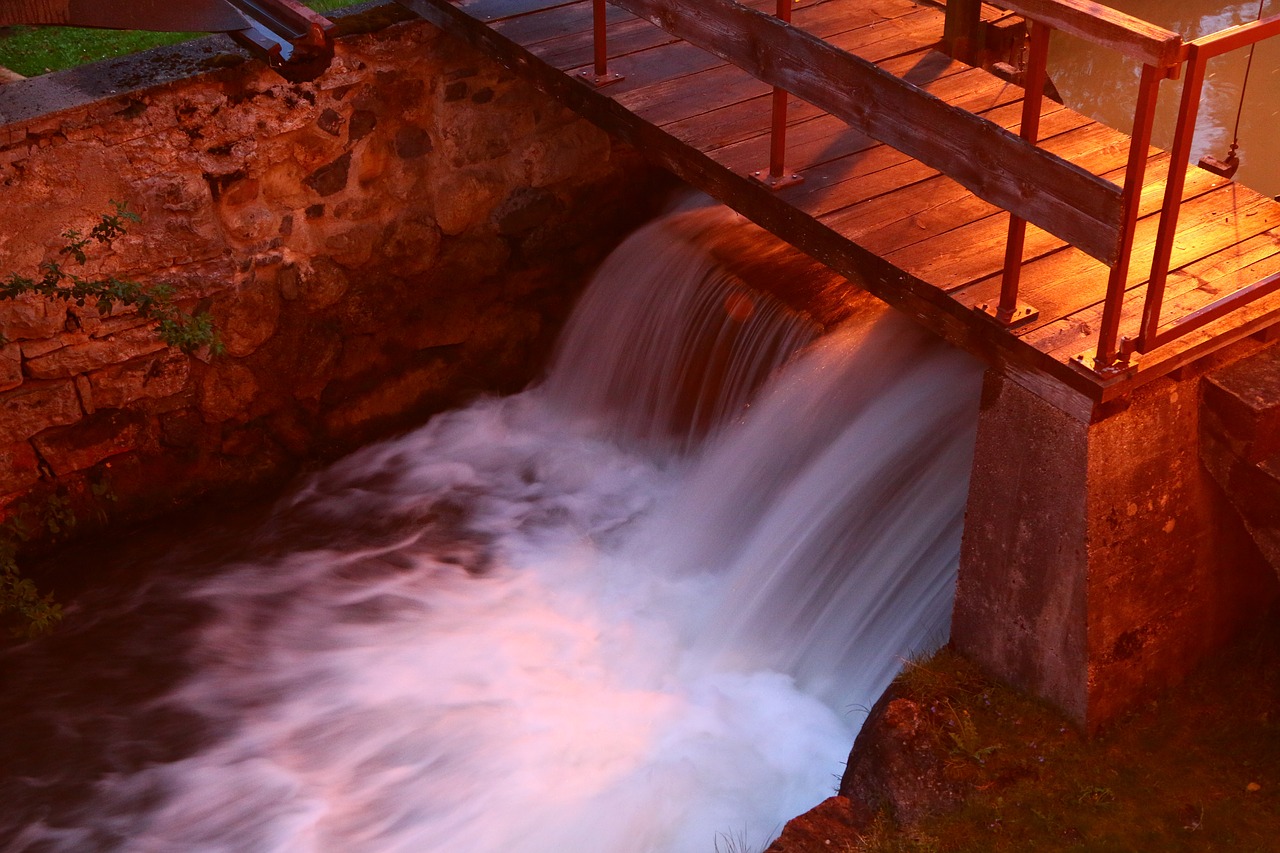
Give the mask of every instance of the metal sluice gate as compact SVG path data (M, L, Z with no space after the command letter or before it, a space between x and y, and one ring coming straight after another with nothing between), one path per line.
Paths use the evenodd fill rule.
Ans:
M86 0L0 0L0 25L54 25L95 28L187 32L223 32L289 80L311 80L327 67L333 55L333 23L295 0Z

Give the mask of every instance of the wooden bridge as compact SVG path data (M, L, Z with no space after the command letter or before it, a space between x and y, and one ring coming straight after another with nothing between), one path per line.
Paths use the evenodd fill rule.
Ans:
M1218 174L1186 164L1207 59L1280 33L1280 16L1187 43L1179 35L1083 0L1003 0L1010 13L969 0L952 0L952 11L910 0L762 0L495 0L398 0L425 18L495 56L599 126L627 140L688 181L1041 393L1075 411L1107 402L1245 336L1262 332L1280 317L1280 204ZM1041 97L1050 29L1059 29L1120 51L1144 65L1131 137ZM1011 30L1029 33L1023 86L955 60L941 50L946 43L962 54L985 36ZM1183 79L1181 122L1171 154L1150 148L1151 123L1161 80Z

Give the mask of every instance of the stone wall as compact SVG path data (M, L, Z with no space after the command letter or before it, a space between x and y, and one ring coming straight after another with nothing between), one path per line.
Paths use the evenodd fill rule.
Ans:
M555 331L589 270L649 209L665 182L632 153L473 51L391 6L347 19L332 67L312 83L292 84L244 57L220 37L0 88L0 274L31 273L62 244L66 228L87 232L116 199L142 217L126 236L92 255L83 273L173 286L183 307L211 310L227 352L186 356L158 342L152 326L127 309L103 316L92 307L26 297L0 306L0 514L54 505L82 506L81 518L149 514L205 493L277 480L308 459L332 455L483 391L512 392L535 376Z

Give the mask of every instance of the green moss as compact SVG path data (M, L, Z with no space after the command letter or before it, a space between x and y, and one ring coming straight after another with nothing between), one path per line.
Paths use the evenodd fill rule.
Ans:
M1001 853L1005 851L1135 851L1274 850L1280 830L1280 633L1274 623L1228 652L1181 687L1154 700L1088 741L1053 708L986 679L974 666L948 650L908 666L897 682L902 695L922 705L937 728L933 741L948 758L946 773L967 783L970 794L961 808L902 831L883 818L848 849L870 851L936 850L963 853Z

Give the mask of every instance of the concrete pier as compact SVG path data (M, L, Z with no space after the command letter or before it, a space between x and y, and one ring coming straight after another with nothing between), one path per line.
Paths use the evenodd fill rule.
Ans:
M1138 391L1117 412L1100 407L1066 411L1004 375L990 372L985 381L953 625L953 645L996 675L1058 704L1091 732L1151 692L1178 682L1198 661L1262 616L1280 591L1275 573L1260 555L1237 513L1200 462L1201 374L1164 378Z

